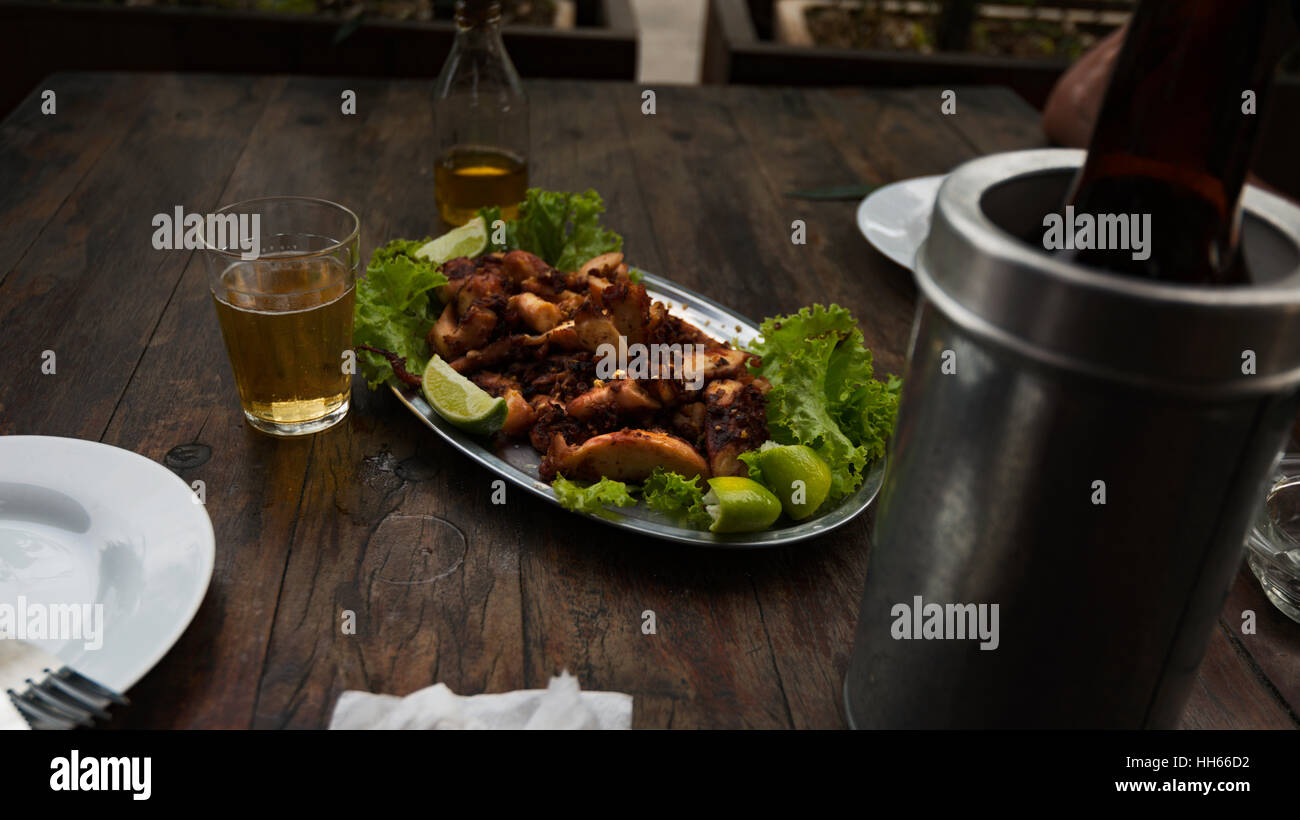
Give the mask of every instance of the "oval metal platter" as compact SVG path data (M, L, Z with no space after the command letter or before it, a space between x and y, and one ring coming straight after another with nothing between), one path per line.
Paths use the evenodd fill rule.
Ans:
M855 492L811 519L759 532L720 535L677 525L671 517L650 509L641 503L627 508L609 508L596 515L582 514L613 526L670 541L717 548L758 548L782 546L819 536L851 521L871 504L883 483L886 462L882 458L869 466L863 483ZM452 447L508 481L558 506L554 491L537 476L541 455L526 442L508 444L499 451L489 439L471 436L442 419L417 390L390 382L390 388L402 403ZM644 285L652 299L663 301L673 313L714 336L747 348L760 334L755 323L698 294L675 285L665 279L642 271Z

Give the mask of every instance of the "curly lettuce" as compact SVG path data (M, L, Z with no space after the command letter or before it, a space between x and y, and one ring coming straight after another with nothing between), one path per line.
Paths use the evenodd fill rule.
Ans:
M713 520L705 510L703 499L704 492L696 478L687 478L677 473L666 471L661 467L656 467L642 485L641 492L642 498L650 508L670 515L680 522L697 529L707 529Z
M569 510L599 515L606 515L605 505L620 507L630 506L637 503L625 483L608 478L603 478L598 482L587 485L578 484L559 475L550 484L561 506Z
M429 358L426 336L437 317L438 306L430 291L448 281L432 261L415 257L414 252L430 240L395 240L375 250L365 276L357 281L355 298L353 339L355 344L364 344L390 351L406 359L406 370L417 374L422 372ZM372 390L393 375L392 365L383 357L370 351L358 351L358 361L362 374Z
M768 488L769 486L761 467L761 448L743 452L738 455L738 460L747 465L748 477Z
M751 349L762 358L754 374L769 380L773 389L766 395L769 436L780 444L807 444L830 466L832 479L829 501L839 500L860 486L867 465L883 456L896 418L901 380L891 375L885 383L874 379L872 357L854 318L846 308L817 304L790 315L767 318L761 326L761 339Z
M582 193L551 191L534 188L528 190L516 219L505 220L504 242L495 242L494 222L503 218L499 206L479 210L489 228L489 251L524 250L535 254L560 271L572 271L594 256L622 250L623 239L620 235L603 227L599 217L605 211L602 198L593 189Z
M561 506L569 510L599 515L607 515L607 506L624 507L636 504L638 494L648 507L672 516L679 524L699 529L707 529L712 519L705 510L703 500L704 492L697 480L656 467L648 478L638 487L608 478L586 485L557 476L551 486Z

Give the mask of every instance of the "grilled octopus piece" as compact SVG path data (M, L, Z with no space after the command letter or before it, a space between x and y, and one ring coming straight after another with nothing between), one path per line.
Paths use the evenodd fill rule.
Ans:
M428 334L427 340L435 352L445 360L451 362L469 351L486 346L498 325L498 316L489 305L471 303L467 310L458 316L454 304L448 304Z
M494 397L505 397L507 405L507 417L500 432L509 437L526 437L537 418L536 412L522 394L520 386L514 379L495 372L486 371L475 374L471 379L473 382Z
M506 307L507 322L514 326L522 325L536 333L545 333L556 327L565 318L562 309L554 303L546 300L534 293L526 291L509 297Z
M502 269L506 276L517 285L534 278L544 279L559 274L540 257L529 252L520 250L513 250L504 254L502 258Z
M440 270L450 280L435 291L441 303L448 304L459 299L461 290L471 285L471 280L481 275L487 275L486 279L479 281L470 288L479 295L491 290L503 291L508 286L502 271L502 261L499 255L489 255L477 259L459 258L449 260L443 264Z
M589 422L602 415L638 414L659 409L661 404L644 390L638 382L626 379L610 380L568 401L565 411L571 416L581 421Z
M623 430L596 436L577 446L569 445L563 435L555 435L538 470L544 480L551 481L558 473L572 479L594 481L607 477L621 481L639 482L649 477L656 466L689 477L708 476L708 464L689 443L669 434L644 430Z
M647 330L647 341L662 344L701 344L707 347L716 347L729 348L729 344L721 343L698 328L681 318L671 315L664 303L656 302L651 305Z
M590 352L597 352L602 345L611 345L617 348L620 333L612 317L607 310L587 299L576 311L574 317L574 332L581 347Z
M388 360L397 378L404 383L413 387L420 387L422 383L422 375L408 372L405 366L406 358L398 355L394 352L364 344L358 344L356 348L378 354Z
M599 293L600 289L619 279L627 279L628 269L624 263L622 253L614 252L597 256L589 260L581 266L578 271L570 273L565 276L567 287L574 291Z
M764 397L760 385L743 383L736 380L718 380L710 383L704 390L706 410L706 442L710 468L714 476L744 476L748 474L747 466L737 458L740 454L760 446L768 438Z
M649 320L650 299L643 285L627 281L618 281L601 291L600 298L601 304L612 320L613 325L620 334L626 338L628 345L645 342Z

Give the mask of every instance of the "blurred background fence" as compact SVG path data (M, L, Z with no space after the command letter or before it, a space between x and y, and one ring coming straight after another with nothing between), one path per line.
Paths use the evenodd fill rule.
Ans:
M504 0L506 46L523 77L820 86L892 87L991 84L1007 86L1040 108L1057 79L1075 58L1127 20L1135 0L644 0ZM71 70L137 70L433 77L442 65L453 38L453 0L105 0L101 2L53 2L49 0L0 0L0 116L6 113L51 72ZM1287 191L1300 191L1300 159L1292 147L1300 130L1300 84L1295 53L1288 60L1264 134L1258 166L1262 176ZM638 12L650 28L639 28Z
M244 73L294 73L349 76L436 77L455 37L451 13L455 0L206 0L202 2L56 3L33 0L0 2L0 114L8 111L47 74L69 70L194 71ZM637 62L636 24L628 0L507 0L506 47L523 76L634 80Z
M963 83L1008 85L1036 106L1041 106L1055 81L1074 59L1128 19L1136 0L1009 0L997 3L977 3L972 0L883 0L874 3L849 0L709 0L702 79L711 83L908 86Z

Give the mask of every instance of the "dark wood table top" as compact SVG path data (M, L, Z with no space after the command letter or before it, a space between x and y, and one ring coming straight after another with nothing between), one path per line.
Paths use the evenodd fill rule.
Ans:
M244 425L201 264L192 252L153 250L151 217L179 206L199 213L254 195L302 193L340 201L361 214L365 258L378 243L435 232L430 83L329 78L65 73L41 84L57 93L57 114L42 115L38 88L0 127L0 433L66 436L103 441L166 463L175 447L199 443L211 449L208 460L191 468L169 459L187 483L202 479L217 541L216 568L206 600L180 642L135 688L113 725L136 727L322 727L345 688L404 694L439 681L466 695L540 686L565 667L586 687L634 694L636 727L819 728L844 727L840 694L867 564L872 515L810 543L763 552L712 551L653 541L571 515L513 489L504 510L489 503L493 476L452 451L386 394L373 395L357 380L347 422L302 441L270 439ZM872 250L854 227L855 202L807 202L782 196L790 189L894 180L942 172L977 154L1042 144L1035 112L1005 89L958 88L958 114L941 115L939 90L657 88L657 114L642 115L640 86L613 83L531 82L533 185L601 191L631 261L757 318L820 301L846 305L860 318L879 373L900 371L917 296L909 274ZM1244 569L1229 594L1181 725L1191 728L1296 727L1300 705L1300 628L1273 609ZM342 89L357 91L357 115L340 114ZM43 350L57 351L57 375L40 374ZM789 241L794 219L807 222L807 245ZM356 635L340 629L343 610L357 613ZM640 630L645 610L656 612L657 635ZM1255 634L1241 632L1245 609L1256 613ZM464 534L429 525L427 515L447 520Z

